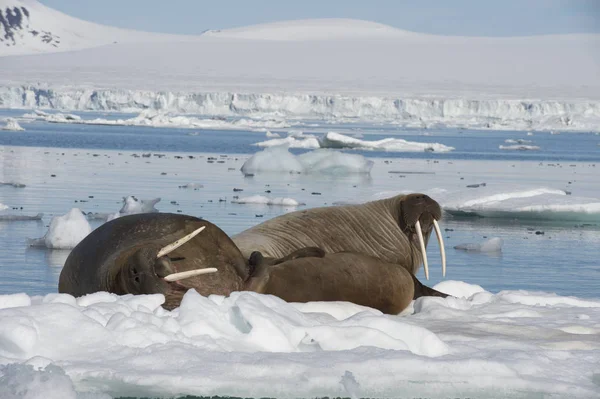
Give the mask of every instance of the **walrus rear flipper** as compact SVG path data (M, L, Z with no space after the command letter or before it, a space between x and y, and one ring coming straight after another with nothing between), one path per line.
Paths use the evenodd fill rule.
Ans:
M426 286L421 283L415 276L411 274L414 282L414 293L413 300L423 296L432 296L445 298L449 296L449 295L438 291L432 288Z

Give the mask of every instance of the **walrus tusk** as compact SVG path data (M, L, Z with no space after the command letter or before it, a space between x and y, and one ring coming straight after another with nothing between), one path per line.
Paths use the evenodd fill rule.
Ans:
M157 257L158 258L165 256L189 241L202 231L204 230L206 226L203 226L189 234L164 247L158 252Z
M415 224L415 228L417 233L418 239L420 246L423 258L424 269L425 273L426 279L429 280L429 273L427 257L425 245L421 227L420 222L418 219Z
M441 231L439 226L436 220L434 219L433 218L433 223L440 249L440 253L442 262L442 271L444 278L446 275L446 257L443 239Z
M213 273L219 271L215 268L205 268L203 269L199 269L170 274L164 277L165 281L172 282L177 281L196 276L204 274Z

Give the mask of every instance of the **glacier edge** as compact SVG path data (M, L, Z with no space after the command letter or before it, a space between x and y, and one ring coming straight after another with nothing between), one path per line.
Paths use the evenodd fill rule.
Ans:
M300 119L334 120L344 122L383 122L413 127L426 127L439 126L474 128L490 128L502 130L541 130L600 131L600 101L586 100L543 100L442 98L392 97L337 95L283 94L216 92L180 92L62 87L53 88L31 85L0 86L0 108L47 109L65 111L91 111L140 112L148 109L163 112L229 117L241 116L262 119L272 117Z

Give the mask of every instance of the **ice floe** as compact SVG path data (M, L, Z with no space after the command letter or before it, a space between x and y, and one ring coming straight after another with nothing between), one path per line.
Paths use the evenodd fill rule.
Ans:
M535 146L529 145L519 144L517 145L510 145L506 146L502 145L499 146L499 149L504 150L528 151L530 151L540 150L540 146Z
M51 249L72 249L92 231L91 226L79 208L73 208L65 215L53 217L50 223L48 231L42 238L30 240L29 244L32 246L39 246Z
M275 146L256 153L243 164L241 170L246 175L269 172L270 173L314 173L337 174L369 174L374 162L358 154L346 154L338 151L325 149L319 149L296 156L288 151L288 148L284 146Z
M296 207L305 204L298 201L292 198L283 197L279 197L271 198L265 196L259 195L253 195L255 196L250 196L238 198L231 201L232 203L243 204L259 204L268 205L287 206Z
M185 295L180 307L170 312L159 307L164 300L162 295L132 296L97 293L78 298L63 294L51 294L41 297L20 294L0 296L0 394L19 389L49 397L168 397L190 395L204 396L281 397L293 392L294 397L414 397L496 397L500 391L503 397L549 396L583 398L595 397L600 390L598 378L600 301L529 291L503 291L494 295L478 286L456 281L447 281L434 287L455 296L447 298L420 298L401 316L384 315L375 310L343 302L287 303L275 297L246 292L237 292L228 297L215 296L203 297L192 290Z
M0 127L0 130L13 131L24 131L25 129L19 125L18 121L16 119L12 118L7 118L5 126Z
M320 148L339 149L351 149L367 151L402 152L450 152L455 148L438 143L429 143L413 142L397 138L387 138L373 141L369 140L363 140L334 132L327 132L322 138L315 135L303 134L291 134L284 138L268 140L254 144L260 147L271 147L284 145L289 148L306 149L316 149Z

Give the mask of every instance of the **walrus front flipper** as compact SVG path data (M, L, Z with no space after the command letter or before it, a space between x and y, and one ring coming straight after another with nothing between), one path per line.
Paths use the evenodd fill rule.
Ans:
M411 273L414 283L414 295L413 300L423 296L432 296L445 298L449 296L449 295L438 291L432 288L428 287L424 285Z

